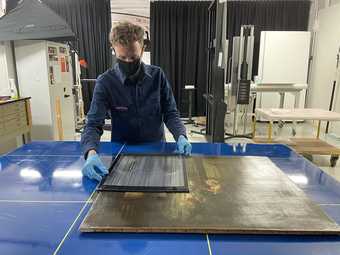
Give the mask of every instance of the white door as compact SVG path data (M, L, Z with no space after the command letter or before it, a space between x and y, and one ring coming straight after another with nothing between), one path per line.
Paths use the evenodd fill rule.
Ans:
M52 104L55 108L54 124L56 136L55 135L56 139L71 140L75 140L75 122L74 107L72 91L73 82L71 66L68 47L64 46L66 45L49 43L49 47L57 48L57 62L54 62L53 67L53 81L50 86L51 90ZM60 103L58 105L58 99ZM57 114L60 112L60 115Z
M61 104L62 122L64 134L64 140L75 140L75 121L74 102L74 98L72 93L73 81L71 65L71 61L68 48L67 47L65 52L59 52L59 54L61 65L61 75L62 79L61 90ZM63 49L63 47L59 47L59 51Z

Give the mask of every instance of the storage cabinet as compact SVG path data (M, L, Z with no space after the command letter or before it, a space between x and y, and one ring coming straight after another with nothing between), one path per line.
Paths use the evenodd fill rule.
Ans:
M25 135L25 140L28 141L30 140L30 134L32 123L31 117L30 102L30 98L20 98L22 99L4 101L0 101L0 141L9 139L14 138L20 135Z

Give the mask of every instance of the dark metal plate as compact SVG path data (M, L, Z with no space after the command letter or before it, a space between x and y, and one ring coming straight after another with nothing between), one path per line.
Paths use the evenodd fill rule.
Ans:
M185 159L186 163L190 193L146 193L100 192L80 227L81 232L167 232L204 233L255 234L305 234L309 235L320 234L334 235L340 233L338 225L325 214L319 206L314 203L281 171L267 158L260 157L192 157Z
M185 162L182 156L173 154L169 155L149 155L137 154L135 155L121 155L112 167L109 174L105 179L99 189L99 191L142 192L188 192L187 176Z

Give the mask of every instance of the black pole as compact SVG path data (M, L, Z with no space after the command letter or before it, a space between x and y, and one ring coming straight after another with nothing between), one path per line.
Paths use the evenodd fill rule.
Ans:
M334 80L333 83L331 98L329 107L329 111L332 111L333 104L335 91L336 85L336 80ZM326 129L325 133L328 134L329 130L329 120L328 122L327 120Z
M223 19L227 17L223 17L224 13L224 8L226 8L226 4L216 0L216 21L215 28L216 26L215 37L215 48L213 60L212 79L212 93L213 97L212 114L212 127L211 142L217 142L224 143L225 129L224 127L225 123L226 106L224 102L224 87L225 83L224 70L219 65L220 56L220 52L223 52L222 43L223 40L226 40L226 36L223 32Z
M330 103L329 107L329 111L332 111L334 98L335 94L335 89L336 89L338 74L337 76L338 72L337 71L339 67L340 55L340 48L339 48L337 56L336 70L335 74L335 78L333 82L333 85L332 90ZM326 129L325 133L328 134L329 130L329 121L327 121L326 128Z
M13 67L15 84L17 92L17 97L20 98L19 82L18 77L16 62L16 58L15 49L14 41L12 39L10 42L11 54L12 52ZM26 138L24 134L22 134L22 140L23 144L26 144Z

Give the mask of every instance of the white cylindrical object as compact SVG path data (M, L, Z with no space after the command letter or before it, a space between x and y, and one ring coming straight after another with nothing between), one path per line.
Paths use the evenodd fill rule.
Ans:
M9 79L10 90L11 98L13 99L17 99L18 97L18 93L15 81L14 79Z

